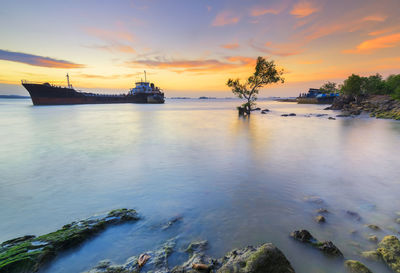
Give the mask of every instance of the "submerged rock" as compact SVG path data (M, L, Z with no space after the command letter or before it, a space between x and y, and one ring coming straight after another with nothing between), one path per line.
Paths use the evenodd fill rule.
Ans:
M310 196L306 196L302 199L305 201L311 203L318 204L320 205L324 203L324 200L321 198L317 196L312 195Z
M118 209L112 211L105 215L93 217L66 225L61 229L51 233L37 237L30 235L7 241L1 244L0 253L0 272L14 273L36 272L46 263L50 261L56 257L58 253L64 251L80 244L101 231L110 225L139 220L137 212L132 209Z
M315 221L318 223L325 223L326 221L325 217L321 215L319 215L315 217Z
M333 117L329 117L328 120L335 120L337 119Z
M183 217L181 216L178 216L174 217L170 220L164 225L162 227L163 230L169 229L172 226L177 223L182 221Z
M324 208L320 208L316 210L316 212L322 214L329 213L328 209Z
M358 261L352 260L348 260L344 262L344 264L346 268L349 273L372 273L372 271L368 269L365 265Z
M299 231L295 231L290 234L290 236L296 240L301 241L299 242L307 243L325 253L326 254L333 256L343 257L343 255L339 249L330 241L326 241L322 242L313 237L309 231L305 230L301 230Z
M286 114L282 114L281 116L284 117L288 117L290 115Z
M376 231L380 231L381 230L379 226L371 224L367 225L366 226L371 229Z
M378 245L378 247L377 251L385 263L395 272L400 273L400 242L397 237L392 235L393 236L385 236L382 240Z
M371 235L370 237L369 235L367 239L372 242L377 243L378 241L378 237L375 235Z
M362 220L361 219L361 217L358 213L353 211L347 210L346 213L348 216L358 221Z
M296 114L295 113L291 113L287 116L296 116Z

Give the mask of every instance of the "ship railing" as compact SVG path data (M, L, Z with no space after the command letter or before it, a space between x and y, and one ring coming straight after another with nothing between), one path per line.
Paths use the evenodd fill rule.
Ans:
M22 80L21 79L21 83L24 84L43 84L43 82L34 81Z

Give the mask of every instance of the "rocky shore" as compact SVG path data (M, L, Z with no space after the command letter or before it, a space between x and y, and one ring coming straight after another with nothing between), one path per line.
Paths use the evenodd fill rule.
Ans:
M178 235L165 241L154 248L129 258L122 264L115 264L108 260L99 261L98 265L84 273L136 273L140 272L177 273L191 272L240 273L294 273L295 271L290 262L279 248L269 242L255 247L251 246L232 250L219 259L207 255L208 241L194 241L183 247L177 247ZM140 220L137 212L132 209L117 209L106 214L71 223L54 232L37 237L28 235L3 242L0 246L0 273L21 273L36 272L52 260L60 253L83 243L109 226ZM331 241L319 241L307 230L298 230L291 233L290 237L302 244L321 252L326 255L343 263L343 267L347 272L360 273L373 273L370 269L359 261L345 258L341 250ZM383 263L395 273L400 273L400 242L397 236L387 235L377 244L378 239L376 238L377 249L359 253L361 260ZM169 257L175 253L186 257L184 262L177 265L169 265ZM160 228L161 232L180 222L183 218L179 216L172 219ZM324 204L323 200L316 196L309 196L304 200L319 206ZM356 212L346 211L347 216L357 221L361 221L360 217ZM363 225L373 231L382 230L377 225ZM320 208L315 212L324 214L331 213L325 208Z
M325 110L342 110L343 112L342 116L360 115L363 111L369 113L371 117L390 119L400 120L400 100L394 100L391 96L387 95L374 95L366 96L362 98L355 99L354 97L346 96L342 96L335 98L332 105Z
M60 229L51 233L37 237L33 235L28 235L3 242L0 246L0 273L26 273L37 272L41 267L55 258L59 253L70 249L86 241L90 238L104 230L111 225L115 225L140 220L136 211L132 209L115 209L104 215L95 216L65 225Z

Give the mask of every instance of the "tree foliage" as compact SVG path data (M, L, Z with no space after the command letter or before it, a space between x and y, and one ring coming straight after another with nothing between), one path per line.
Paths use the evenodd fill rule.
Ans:
M388 93L394 93L399 87L400 89L400 74L396 74L398 75L390 75L386 80L386 88L388 91Z
M232 92L238 97L242 99L246 99L248 101L242 105L246 110L247 113L250 113L252 107L257 99L257 95L262 87L266 85L279 82L284 83L283 70L277 68L275 63L273 60L269 61L262 57L258 57L256 65L254 74L247 79L244 83L241 83L239 79L228 79L227 86L231 88Z
M334 82L328 82L330 81L327 82L320 87L320 89L321 91L330 93L338 91L337 90L337 86L336 88L337 84Z
M357 98L358 97L366 95L382 95L386 94L393 95L400 86L400 74L396 75L390 75L385 81L382 76L383 75L378 74L372 75L368 77L362 77L358 75L353 74L348 77L340 87L341 92L346 95L352 96Z
M345 95L354 96L356 97L362 95L362 90L363 78L358 75L353 74L347 78L344 82L341 88L341 92Z

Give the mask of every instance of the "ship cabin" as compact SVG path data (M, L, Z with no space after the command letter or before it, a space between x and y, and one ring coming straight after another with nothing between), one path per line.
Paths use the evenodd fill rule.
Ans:
M143 93L160 93L160 89L157 87L155 87L154 83L152 83L144 81L139 81L141 82L136 82L136 86L130 90L130 94Z

